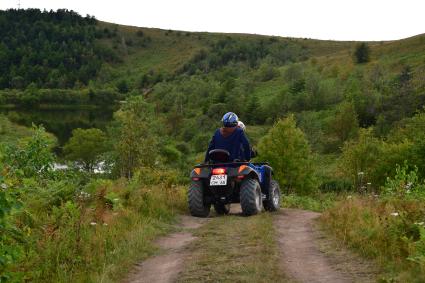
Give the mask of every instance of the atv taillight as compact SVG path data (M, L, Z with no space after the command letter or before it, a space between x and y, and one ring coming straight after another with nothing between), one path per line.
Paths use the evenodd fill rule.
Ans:
M226 173L226 169L224 168L216 168L212 169L212 174L215 175L225 175Z
M247 165L241 165L238 170L238 173L240 173L248 167Z

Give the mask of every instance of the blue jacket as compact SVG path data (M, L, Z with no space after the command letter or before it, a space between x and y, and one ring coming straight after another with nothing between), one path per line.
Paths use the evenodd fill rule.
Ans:
M208 154L210 150L217 149L222 149L227 150L230 154L230 160L232 161L236 159L249 161L251 157L251 150L249 142L243 130L237 127L229 136L225 137L221 134L220 129L216 130L210 142L205 158L205 162L209 161L208 160Z

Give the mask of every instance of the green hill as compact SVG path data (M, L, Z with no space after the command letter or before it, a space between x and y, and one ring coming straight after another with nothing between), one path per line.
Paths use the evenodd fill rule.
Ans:
M2 71L0 97L0 108L34 108L62 109L87 107L111 107L131 96L143 96L148 103L153 105L164 132L172 144L179 144L182 150L188 148L190 153L203 152L211 132L218 124L222 114L234 110L248 126L248 131L256 140L279 118L295 112L298 125L305 133L314 151L319 154L339 154L344 143L353 137L341 129L352 127L373 127L374 135L384 137L405 119L411 117L425 105L425 35L394 41L365 43L370 51L370 61L359 65L352 56L359 43L243 34L198 33L124 26L98 21L91 17L82 17L74 12L65 10L43 12L36 10L9 10L0 12L1 31L0 57ZM349 109L356 124L340 118ZM19 21L11 20L19 16Z

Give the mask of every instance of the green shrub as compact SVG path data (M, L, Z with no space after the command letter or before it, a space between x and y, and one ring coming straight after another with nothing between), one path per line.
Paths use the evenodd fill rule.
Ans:
M365 184L370 183L373 188L378 189L383 185L387 177L392 177L395 173L396 164L402 164L407 160L408 165L415 166L415 160L412 156L413 143L407 140L396 143L385 142L373 136L372 129L361 129L359 133L358 139L349 141L344 144L339 164L340 169L344 176L350 179L356 188L360 190Z
M195 152L204 152L207 150L209 142L210 142L212 134L198 134L193 140L193 144Z
M258 146L261 160L269 161L274 170L274 175L279 182L282 188L287 188L289 192L294 192L305 194L313 191L316 187L316 183L312 166L311 153L310 147L303 132L296 126L294 116L290 115L289 117L278 121L260 141Z
M385 195L393 197L402 198L410 197L416 199L422 198L421 199L425 198L425 184L420 182L418 178L418 168L414 166L413 170L409 170L409 167L406 161L403 166L397 165L396 168L396 173L393 178L387 177L386 183L382 191Z
M164 146L161 151L162 155L165 159L166 164L168 164L171 166L175 165L175 164L180 162L182 157L182 154L175 146L171 145L166 145L168 146Z
M191 150L189 144L185 142L180 142L176 144L176 149L180 151L183 154L187 154L191 152Z
M33 136L21 139L18 145L6 145L5 152L0 162L4 163L11 172L13 174L23 177L46 176L51 173L52 168L55 158L51 150L54 144L54 140L47 134L42 126L38 127L34 127L34 131Z
M100 158L103 153L107 151L106 142L106 134L99 129L94 128L90 129L83 129L77 128L72 131L72 136L64 147L63 149L65 154L65 157L69 160L75 161L82 165L85 170L92 172L97 164L102 160Z
M370 49L367 44L363 42L357 45L354 54L355 62L359 64L369 62L370 58Z
M11 216L12 211L18 207L19 203L11 190L14 190L7 185L0 174L0 282L6 282L14 278L23 278L19 271L18 272L8 269L20 260L23 254L23 249L20 244L23 239L23 235L20 229L16 227Z

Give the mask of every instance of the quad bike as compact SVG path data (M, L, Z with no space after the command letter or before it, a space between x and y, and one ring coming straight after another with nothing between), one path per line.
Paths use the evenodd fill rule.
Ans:
M217 214L221 215L228 214L232 203L240 203L243 214L248 216L258 214L264 209L268 211L277 211L280 207L280 190L279 185L276 181L272 179L272 168L266 163L253 163L236 160L232 161L229 160L230 155L228 151L220 149L216 149L209 152L209 163L196 165L191 173L191 178L192 182L188 192L188 199L189 209L192 216L201 217L209 217L211 205L213 205Z

